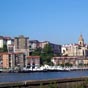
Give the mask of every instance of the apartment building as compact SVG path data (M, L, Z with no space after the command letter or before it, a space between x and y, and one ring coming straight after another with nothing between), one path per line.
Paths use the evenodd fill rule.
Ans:
M61 57L54 57L51 59L51 63L52 61L54 65L61 65L61 64L65 65L67 63L72 64L74 66L84 65L88 65L88 58L80 57L68 56L63 56Z
M14 69L14 68L18 67L22 68L25 67L25 56L23 52L18 52L14 53L2 52L4 53L0 53L0 68L10 69L10 68Z
M15 50L13 51L18 52L24 52L28 57L29 55L29 37L25 37L22 35L19 36L14 38L14 42Z
M53 53L56 54L61 54L61 45L48 42L49 41L43 41L45 42L40 42L40 47L43 49L47 43L48 44L52 47L52 49Z
M52 43L51 43L48 41L40 42L37 40L31 40L30 39L29 44L30 53L34 51L35 49L39 48L43 49L47 43L48 44L52 47L52 49L53 53L56 54L61 54L61 45L56 44Z
M33 52L35 52L33 51L40 47L39 44L41 43L37 40L30 40L29 43L29 48L30 52L29 50L31 56L32 51Z
M26 63L27 61L26 65L28 66L25 67L35 68L36 67L40 67L40 56L28 56L27 59Z
M3 48L4 45L7 45L8 48L8 44L9 45L14 43L14 40L10 37L0 36L0 48Z

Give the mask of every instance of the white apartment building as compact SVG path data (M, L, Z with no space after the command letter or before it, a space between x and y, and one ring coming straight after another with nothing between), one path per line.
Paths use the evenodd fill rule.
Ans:
M6 41L3 36L0 36L0 48L3 48L4 44L6 44Z

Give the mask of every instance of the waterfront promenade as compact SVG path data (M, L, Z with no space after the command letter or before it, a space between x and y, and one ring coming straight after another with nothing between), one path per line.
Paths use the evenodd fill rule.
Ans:
M80 77L78 78L74 78L60 79L56 79L48 80L50 79L46 80L34 80L32 81L33 80L27 81L13 82L3 83L5 82L1 83L0 84L0 88L88 88L88 77Z
M33 72L29 73L0 73L0 88L87 88L85 87L81 87L79 86L84 86L84 84L87 84L88 80L88 72L87 70L85 71L78 71L62 72L41 72L31 73ZM55 87L52 87L53 86ZM73 87L70 87L71 86ZM79 87L76 87L77 86Z
M15 82L29 80L45 80L51 79L55 79L59 78L57 79L70 78L75 78L88 76L88 71L71 71L69 72L37 72L23 73L0 73L0 83L3 82Z

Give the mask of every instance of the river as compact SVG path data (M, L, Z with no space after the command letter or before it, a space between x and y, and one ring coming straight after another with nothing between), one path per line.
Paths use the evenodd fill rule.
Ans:
M50 79L54 79L67 78L72 78L79 77L88 76L88 71L71 71L69 72L42 72L28 73L0 73L0 82L14 82L28 80L39 80Z

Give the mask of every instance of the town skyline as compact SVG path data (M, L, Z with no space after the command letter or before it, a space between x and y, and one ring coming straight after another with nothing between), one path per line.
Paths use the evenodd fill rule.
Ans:
M47 42L48 42L61 45L65 45L74 44L78 44L78 42L81 35L84 41L84 44L87 44L88 46L88 43L85 42L85 38L84 37L81 33L77 39L76 40L78 41L71 43L66 43L64 44L52 42L48 40L44 40L40 41L39 39L30 39L30 36L26 36L24 37L28 37L29 38L29 42L32 41ZM19 35L13 37L8 35L7 36L3 35L0 35L0 37L7 39L13 39L14 41L14 38L19 36L25 36L23 34Z
M77 38L82 34L84 38L86 43L88 43L88 34L87 36L88 30L88 14L87 10L88 10L87 0L83 1L83 0L78 1L76 0L60 0L62 1L54 0L56 1L50 0L46 0L42 1L40 0L36 1L36 0L31 1L27 0L26 1L22 0L21 1L16 0L14 1L11 0L7 1L0 1L0 13L1 11L0 18L0 31L1 29L0 35L5 35L5 36L9 35L13 37L23 34L25 36L29 36L33 41L33 39L41 41L45 41L46 40L52 42L63 44L69 43L73 43L78 41Z
M0 0L0 88L53 88L87 88L88 86L88 0Z

